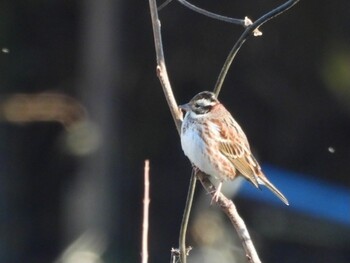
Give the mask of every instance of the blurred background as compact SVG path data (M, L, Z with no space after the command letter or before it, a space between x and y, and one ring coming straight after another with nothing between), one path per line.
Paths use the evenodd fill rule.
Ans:
M0 251L0 262L70 262L140 262L140 250L144 159L149 158L151 163L150 262L170 262L170 248L178 246L178 234L191 171L190 163L183 155L177 133L155 72L155 56L148 1L73 0L2 0L0 4ZM259 191L248 183L239 180L225 184L224 190L235 202L248 227L263 262L350 262L350 146L350 2L345 0L333 1L302 0L297 6L261 27L263 37L249 39L238 54L227 76L220 98L246 132L254 152L271 181L286 195L291 205L287 207L265 189ZM178 103L185 103L201 90L212 90L224 60L244 28L213 20L193 12L174 1L160 12L166 60L171 81ZM194 246L188 262L246 262L241 245L233 228L198 184L187 244ZM193 0L192 4L229 17L256 19L283 2L274 0L259 1Z

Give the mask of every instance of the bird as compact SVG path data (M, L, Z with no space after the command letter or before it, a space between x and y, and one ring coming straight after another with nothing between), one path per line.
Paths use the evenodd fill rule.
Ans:
M263 172L258 162L251 152L250 146L247 137L241 127L235 120L231 114L217 98L213 92L203 91L194 96L188 103L179 106L179 108L185 112L185 116L181 125L181 146L184 153L191 162L193 166L206 174L219 180L219 184L213 196L213 200L217 202L223 181L232 180L241 175L256 187L260 189L260 185L264 185L284 203L289 206L287 198L269 181Z

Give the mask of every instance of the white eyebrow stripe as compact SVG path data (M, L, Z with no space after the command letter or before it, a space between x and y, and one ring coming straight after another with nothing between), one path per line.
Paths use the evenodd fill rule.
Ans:
M205 98L198 100L197 103L201 106L207 106L212 105L215 103L211 101L210 101L207 99L203 99Z

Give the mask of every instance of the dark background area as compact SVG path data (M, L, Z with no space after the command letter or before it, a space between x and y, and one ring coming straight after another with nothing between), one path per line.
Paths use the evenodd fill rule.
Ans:
M155 72L156 63L148 1L129 1L95 0L76 1L4 0L0 4L0 156L0 262L139 262L140 250L143 184L143 161L149 157L151 165L150 262L169 262L171 247L177 247L178 234L190 176L191 166L182 152L179 139ZM302 0L295 7L261 27L264 36L248 39L238 54L225 81L220 99L243 127L260 162L295 172L325 185L340 186L349 194L350 128L350 1L329 1ZM350 262L348 245L350 241L349 224L340 224L293 210L293 205L287 208L244 198L237 195L235 202L248 226L263 262ZM166 61L170 78L178 104L186 102L201 90L212 90L225 58L242 31L241 27L213 20L193 12L174 1L160 12ZM19 94L35 96L41 94L65 94L85 110L84 118L65 126L55 117L44 118L42 113L20 121L12 117L8 102ZM190 2L215 13L238 18L248 16L254 20L283 2L272 0L266 1L194 0ZM24 116L38 105L32 96L18 103L19 116ZM198 184L196 203L204 202L205 211L217 210L210 204L210 199ZM239 241L235 246L238 254L243 257ZM199 242L191 231L188 241ZM229 225L226 231L232 236L237 235ZM209 246L224 249L219 241ZM193 262L208 262L197 258L194 250ZM65 98L65 106L74 103ZM37 111L52 112L44 107ZM348 219L350 214L348 210L343 212ZM246 262L238 258L235 262Z

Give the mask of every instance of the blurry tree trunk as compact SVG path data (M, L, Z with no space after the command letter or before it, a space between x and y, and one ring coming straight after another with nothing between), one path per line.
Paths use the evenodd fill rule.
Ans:
M71 242L80 237L85 233L89 233L88 237L92 243L97 242L100 247L92 250L103 250L109 239L109 234L115 232L114 226L119 225L116 221L111 222L113 216L118 210L118 202L111 203L112 193L116 194L117 190L111 180L117 180L118 174L119 155L116 143L118 139L118 118L116 114L118 87L117 82L119 78L118 74L118 48L116 40L120 32L120 28L117 13L119 9L120 1L110 0L86 0L81 2L82 14L80 24L80 41L78 63L78 97L86 108L89 117L98 130L101 141L99 148L92 153L82 158L72 189L65 201L65 242ZM87 128L85 132L90 133L91 129ZM104 251L91 251L100 254Z

